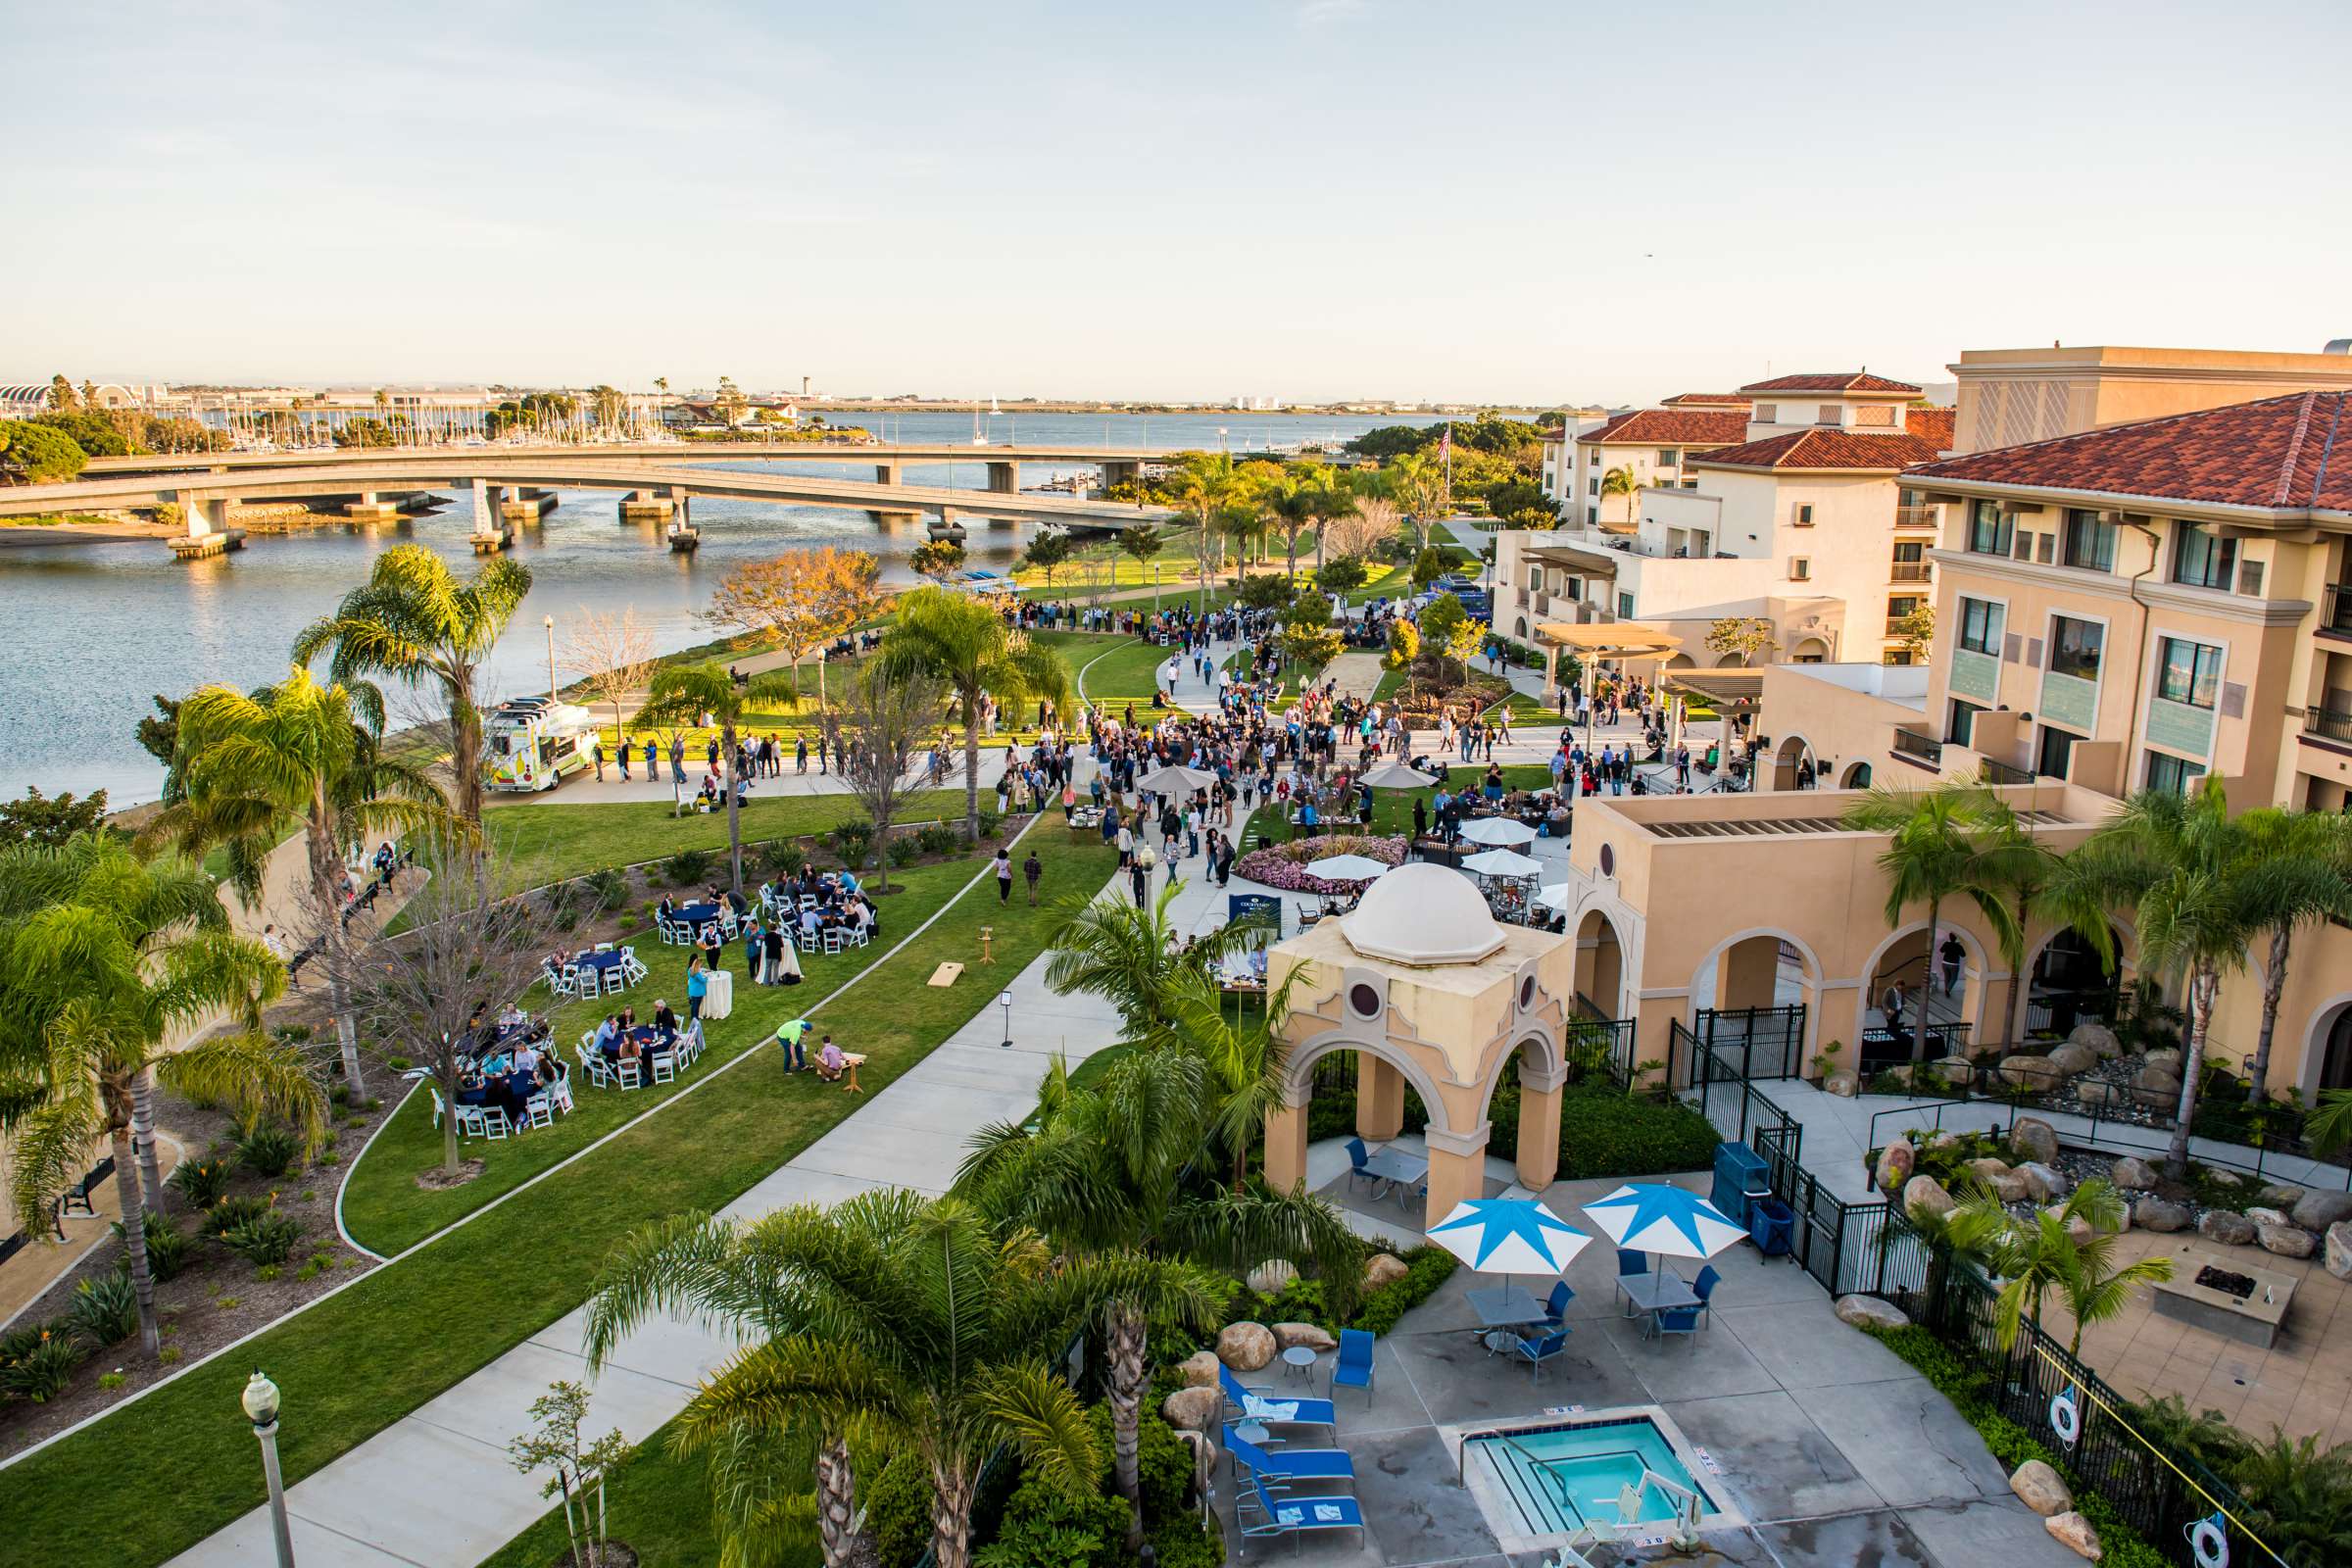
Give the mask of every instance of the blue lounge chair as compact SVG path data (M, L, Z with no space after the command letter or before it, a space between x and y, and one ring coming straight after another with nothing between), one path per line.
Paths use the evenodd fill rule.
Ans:
M1531 1383L1538 1379L1544 1362L1564 1352L1570 1333L1566 1328L1560 1328L1536 1339L1521 1339L1516 1342L1513 1353L1531 1363Z
M1693 1306L1661 1310L1651 1315L1651 1334L1661 1337L1668 1335L1694 1336L1702 1307Z
M1342 1385L1365 1389L1368 1400L1374 1386L1374 1336L1366 1330L1343 1329L1339 1336L1338 1355L1331 1373L1330 1384L1333 1390Z
M1562 1281L1555 1284L1544 1304L1544 1321L1556 1327L1563 1322L1565 1309L1568 1303L1575 1298L1575 1291Z
M1283 1448L1270 1451L1240 1437L1234 1424L1228 1423L1223 1426L1223 1442L1236 1466L1237 1478L1243 1466L1259 1478L1282 1487L1300 1481L1354 1481L1352 1458L1343 1449Z
M1253 1473L1250 1482L1260 1514L1255 1523L1241 1518L1237 1508L1237 1521L1242 1537L1245 1555L1249 1539L1290 1535L1301 1541L1305 1532L1339 1529L1354 1529L1363 1541L1364 1521L1354 1498L1344 1495L1296 1496L1287 1494L1278 1499L1268 1494L1263 1480Z
M1375 1180L1367 1169L1369 1153L1366 1145L1360 1137L1350 1137L1345 1146L1350 1161L1349 1181L1351 1185L1358 1180Z
M1620 1248L1617 1251L1617 1277L1622 1295L1622 1282L1629 1278L1647 1276L1649 1272L1647 1253L1633 1251ZM1636 1313L1630 1296L1627 1299L1626 1316L1631 1317Z
M1244 1419L1252 1419L1274 1425L1320 1425L1336 1429L1336 1411L1331 1399L1289 1396L1267 1388L1252 1388L1243 1385L1229 1369L1219 1364L1220 1385L1229 1402ZM1293 1407L1293 1413L1286 1417L1269 1414L1267 1407ZM1262 1407L1252 1411L1252 1402Z
M1694 1293L1699 1298L1698 1310L1707 1324L1711 1326L1711 1297L1722 1277L1711 1264L1701 1269L1692 1287Z

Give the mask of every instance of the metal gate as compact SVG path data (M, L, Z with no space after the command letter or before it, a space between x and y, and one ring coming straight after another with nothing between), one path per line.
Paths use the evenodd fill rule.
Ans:
M1740 1076L1753 1081L1801 1077L1807 1007L1802 1003L1778 1006L1725 1009L1697 1008L1692 1032L1702 1047L1731 1051L1739 1059Z

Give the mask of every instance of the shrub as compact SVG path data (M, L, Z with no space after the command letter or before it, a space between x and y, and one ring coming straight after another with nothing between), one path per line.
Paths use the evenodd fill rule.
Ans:
M933 1491L929 1475L918 1453L911 1446L903 1446L876 1470L879 1453L867 1452L856 1455L860 1482L859 1500L866 1512L866 1528L882 1564L910 1564L921 1556L931 1542Z
M202 1158L181 1160L166 1183L197 1209L209 1209L220 1200L236 1168L237 1156L233 1148L206 1153Z
M63 1322L29 1326L0 1338L0 1395L40 1404L65 1392L83 1353L74 1332Z
M1678 1102L1660 1102L1629 1097L1612 1089L1582 1086L1563 1091L1560 1164L1556 1179L1565 1181L1616 1176L1637 1176L1702 1170L1710 1168L1720 1136L1702 1113ZM1516 1117L1505 1120L1498 1106L1494 1117L1496 1134L1510 1127L1515 1145ZM1494 1152L1503 1158L1515 1158L1516 1150Z
M193 1259L196 1240L160 1217L151 1214L146 1217L144 1237L150 1272L157 1281L169 1281L183 1272ZM114 1235L122 1239L125 1234L122 1222L117 1220L112 1227ZM128 1260L126 1254L121 1261L121 1266L127 1269Z
M265 1124L245 1135L238 1143L238 1154L242 1163L262 1176L272 1179L283 1175L293 1162L300 1150L299 1142L290 1130L273 1124Z
M414 1064L411 1059L400 1055L387 1056L385 1063L388 1069L397 1073L403 1073L409 1070ZM371 1107L373 1102L371 1099Z
M1459 1267L1459 1259L1442 1247L1427 1246L1414 1249L1401 1256L1408 1268L1407 1276L1367 1293L1348 1326L1367 1331L1377 1336L1389 1334L1405 1312L1429 1298Z
M617 911L626 905L630 896L630 883L626 872L617 868L605 868L590 873L584 880L585 891L596 908L606 912Z
M1097 1492L1079 1494L1029 1473L1012 1493L996 1541L973 1555L978 1568L1089 1568L1107 1557L1113 1544L1123 1541L1128 1512L1119 1502Z
M914 836L922 853L929 855L947 855L955 853L961 845L960 837L951 825L935 822L923 825Z
M855 867L862 863L872 843L873 827L869 821L844 821L832 829L828 837L836 853L846 866Z
M127 1382L126 1375L118 1371L111 1371L101 1375L97 1381L100 1388L110 1392L122 1388Z
M206 1237L217 1237L263 1216L270 1210L270 1204L262 1198L245 1195L224 1197L211 1209L206 1212L199 1226L199 1233Z
M301 1240L303 1232L300 1222L288 1215L270 1211L221 1234L218 1239L221 1245L258 1266L270 1266L281 1263L293 1253Z
M758 862L760 868L772 874L796 878L807 867L808 859L807 852L791 840L770 840L759 846Z
M898 835L888 841L886 855L889 864L894 867L904 868L912 864L919 858L922 852L916 840L911 836Z
M983 808L978 813L976 825L979 839L984 841L995 839L1000 833L1004 819L1003 813Z
M685 886L698 883L705 879L712 862L709 852L697 849L679 851L662 863L662 874L672 886Z
M67 1319L73 1330L94 1348L105 1348L132 1336L139 1328L138 1301L131 1282L126 1275L113 1274L84 1279L76 1286L68 1305Z

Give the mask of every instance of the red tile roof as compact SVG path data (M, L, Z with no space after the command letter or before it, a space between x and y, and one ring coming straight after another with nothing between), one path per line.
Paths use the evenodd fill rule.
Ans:
M1731 445L1744 438L1748 421L1747 413L1738 410L1661 409L1635 411L1615 416L1602 425L1578 437L1579 443L1639 445L1651 444Z
M1870 374L1863 371L1841 373L1804 373L1788 375L1742 386L1740 393L1862 392L1918 395L1924 390L1919 386Z
M1871 434L1824 427L1786 434L1695 456L1691 463L1704 466L1782 470L1786 469L1895 471L1932 460L1944 449L1908 432Z
M1737 393L1683 393L1663 400L1663 406L1670 408L1683 407L1746 408L1751 406L1751 399Z
M2312 391L2130 423L1930 464L1912 471L1923 480L1947 479L2273 510L2352 511L2352 393Z
M1924 441L1936 454L1950 450L1954 442L1956 408L1945 406L1914 406L1906 409L1903 417L1906 431Z

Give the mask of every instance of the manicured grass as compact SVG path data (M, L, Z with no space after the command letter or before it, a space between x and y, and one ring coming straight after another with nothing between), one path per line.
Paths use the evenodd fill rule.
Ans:
M715 1077L677 1104L501 1205L247 1344L10 1468L0 1489L0 1539L10 1543L12 1565L148 1565L169 1559L266 1500L237 1396L254 1366L264 1366L286 1394L281 1454L289 1483L315 1472L579 1304L609 1250L634 1227L687 1210L715 1209L741 1195L866 1102L805 1076L788 1077L757 1060ZM1014 974L1037 955L1060 915L1054 907L999 906L985 886L960 900L935 927L819 1015L822 1026L868 1056L860 1077L869 1092L886 1087L994 998L984 984L932 990L921 983L941 961L972 957L978 925L993 925L1001 974ZM1055 890L1095 889L1110 876L1114 854L1075 840L1047 854ZM712 1031L713 1051L770 1029L808 988L754 997ZM168 1484L124 1489L114 1478L123 1473L168 1478Z
M1436 788L1417 791L1375 790L1371 832L1381 834L1402 834L1410 832L1414 800L1434 801ZM1548 767L1543 764L1507 764L1500 769L1506 790L1533 790L1550 787ZM1485 764L1452 763L1454 785L1477 788L1485 778ZM1269 840L1278 841L1295 836L1279 814L1270 810L1259 814L1265 820L1253 825L1262 828ZM1349 834L1368 830L1349 827L1334 827L1326 831Z
M667 802L580 802L502 805L484 812L484 829L499 853L511 860L514 876L528 887L575 877L596 869L659 859L688 849L723 852L728 839L724 810L674 816ZM754 797L739 816L746 847L765 840L826 832L843 822L865 819L864 808L851 795ZM959 788L918 792L909 798L900 820L961 819L964 795ZM689 777L698 779L697 760L689 764Z

